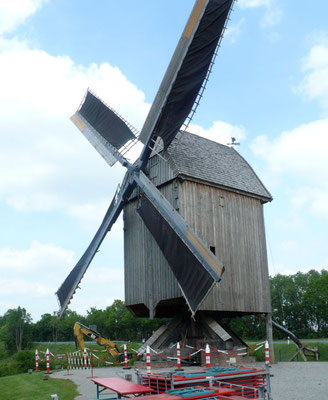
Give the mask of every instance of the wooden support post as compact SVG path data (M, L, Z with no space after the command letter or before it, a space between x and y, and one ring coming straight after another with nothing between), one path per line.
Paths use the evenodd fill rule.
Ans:
M266 315L265 313L266 332L267 339L269 344L270 354L270 360L271 364L275 363L274 348L273 340L272 323L272 315L271 313L267 313Z

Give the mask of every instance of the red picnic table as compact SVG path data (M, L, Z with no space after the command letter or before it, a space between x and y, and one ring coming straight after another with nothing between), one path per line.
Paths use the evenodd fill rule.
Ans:
M196 400L206 400L206 398L211 398L215 397L219 399L223 396L225 400L226 395L231 395L235 393L235 389L227 388L207 388L205 389L201 387L197 387L193 388L189 388L190 393L188 398L188 393L180 393L179 396L179 389L170 391L166 393L157 394L149 396L147 395L142 398L142 400L191 400L189 399ZM183 390L181 392L187 392L188 388ZM176 394L172 394L172 392L176 392ZM200 391L197 394L197 389ZM230 398L232 400L235 398Z
M91 380L97 385L97 399L99 399L99 396L104 390L108 389L117 393L117 398L125 397L130 395L139 396L155 392L154 390L148 387L118 378L112 377L114 378L95 378ZM102 389L98 388L102 386ZM102 399L105 400L107 399Z

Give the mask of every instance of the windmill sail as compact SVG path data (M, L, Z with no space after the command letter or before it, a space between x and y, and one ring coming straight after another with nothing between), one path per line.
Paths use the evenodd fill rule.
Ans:
M176 230L169 223L164 216L151 202L145 195L142 199L141 204L137 211L158 245L169 264L175 276L192 313L194 314L215 283L220 280L220 275L215 279L204 266L204 264L186 244L183 239L183 235L179 235ZM219 269L221 273L223 270L221 265L216 263L215 256L208 258L212 268ZM197 238L197 243L199 247L203 252L203 256L206 252L206 249ZM196 238L191 231L187 231L186 238Z
M89 91L87 91L85 98L79 110L78 111L100 135L114 147L119 150L127 141L135 139L135 136L126 123L115 112Z
M126 160L124 157L124 153L131 149L137 141L137 130L130 124L126 121L115 111L104 103L97 97L88 90L79 108L71 118L71 120L77 127L85 137L96 149L110 166L114 165L118 160L122 165L126 165Z
M142 200L141 205L137 211L158 245L169 264L174 274L192 313L195 313L206 296L215 283L221 280L221 276L224 271L224 266L190 228L181 216L161 193L146 176L141 170L140 173L134 175L134 179L139 187L145 195Z
M144 143L149 144L151 140L159 136L164 141L164 150L169 146L190 112L206 77L232 5L233 0L198 0L194 8L176 49L140 134L140 140ZM145 148L143 159L147 159L150 153Z
M100 246L107 233L115 222L123 208L124 204L123 198L126 194L133 190L133 186L130 184L124 187L123 187L119 194L116 193L106 213L102 223L96 233L90 244L78 262L57 291L56 293L60 306L60 318L61 318L84 275Z

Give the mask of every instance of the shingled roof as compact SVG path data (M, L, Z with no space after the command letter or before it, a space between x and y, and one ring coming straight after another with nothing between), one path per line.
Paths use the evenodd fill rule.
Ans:
M186 132L173 141L168 150L170 162L175 177L190 178L210 183L228 190L235 191L260 198L264 202L272 201L272 197L247 161L233 148L226 146L191 133Z

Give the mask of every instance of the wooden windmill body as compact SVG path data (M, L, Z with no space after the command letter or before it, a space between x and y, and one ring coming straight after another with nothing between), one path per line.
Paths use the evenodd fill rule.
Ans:
M230 317L254 314L270 314L271 308L263 208L263 204L273 199L249 164L232 148L189 133L185 133L173 143L165 156L156 155L149 159L147 171L149 178L198 235L224 264L225 270L221 280L211 291L200 306L196 317L202 315L211 315L217 322L223 317ZM125 301L127 306L136 317L178 317L188 311L177 281L156 242L136 211L140 199L136 190L124 210Z

